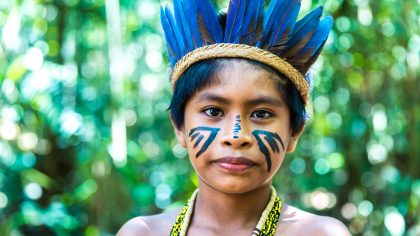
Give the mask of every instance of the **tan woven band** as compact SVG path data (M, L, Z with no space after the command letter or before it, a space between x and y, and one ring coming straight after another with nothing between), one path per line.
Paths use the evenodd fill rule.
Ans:
M263 63L273 68L290 79L297 89L305 106L307 104L310 89L308 84L300 72L287 62L276 55L262 49L244 44L237 44L222 43L218 44L214 44L207 46L200 47L189 53L179 60L172 71L171 78L173 89L176 82L183 73L193 64L205 60L215 58L242 58L249 59Z

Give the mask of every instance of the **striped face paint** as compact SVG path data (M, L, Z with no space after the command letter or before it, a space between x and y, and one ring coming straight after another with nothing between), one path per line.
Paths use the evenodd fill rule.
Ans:
M241 130L241 126L240 124L241 120L240 119L240 115L238 115L235 117L235 121L233 134L234 134L233 138L237 139L240 131Z
M270 147L273 152L278 153L280 152L280 149L278 143L281 145L283 152L285 148L282 140L278 134L276 133L271 132L262 130L255 130L251 133L256 137L260 151L264 154L267 163L267 167L268 173L271 169L271 159L267 145L264 143L262 139L264 138Z
M204 133L208 132L210 133L208 137L197 154L196 153L196 158L197 158L203 153L207 150L210 145L214 140L217 134L220 130L219 128L205 127L198 127L191 129L191 130L189 134L190 140L191 142L195 140L194 146L192 147L197 148L198 146L204 138L203 132Z

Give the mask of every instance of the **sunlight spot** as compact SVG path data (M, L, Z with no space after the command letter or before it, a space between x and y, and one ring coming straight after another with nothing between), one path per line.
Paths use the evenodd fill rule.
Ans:
M355 217L357 213L357 209L355 205L352 203L345 203L341 209L341 213L343 217L347 219L351 219Z
M24 151L28 151L33 149L37 146L38 142L38 138L37 135L31 132L26 132L19 136L18 141L18 145L20 149Z
M5 194L2 192L0 192L0 208L4 208L6 207L8 203L8 199L6 195L7 194Z
M7 123L0 124L0 135L3 139L8 141L15 140L19 134L20 132L19 126L13 122L5 122Z
M23 61L23 66L28 69L33 71L41 68L43 64L43 60L44 60L42 51L38 48L34 47L35 48L30 48L25 55Z
M368 216L372 213L373 209L373 204L369 201L365 200L360 203L359 202L358 208L358 212L361 214L359 215Z
M318 189L310 194L310 200L311 204L315 209L320 210L328 209L334 207L337 201L336 197L334 194L327 191L323 189Z
M371 143L367 145L368 159L371 164L378 164L383 162L387 159L388 153L385 147L380 144L372 143Z
M387 229L391 234L393 236L399 236L404 234L405 230L405 223L404 218L398 211L398 210L393 207L389 207L386 211L385 216L385 225Z
M42 189L39 184L33 182L28 184L24 187L24 192L27 197L33 200L35 200L39 199L42 195Z
M146 74L141 77L140 85L141 83L141 88L145 90L147 92L152 94L158 92L162 87L160 86L161 82L160 78L152 74Z
M380 110L375 112L374 111L373 118L373 125L375 130L378 131L384 131L387 127L387 117L384 111Z
M368 6L364 7L360 7L359 5L358 12L358 20L362 25L369 26L372 22L373 18L371 10Z
M159 51L151 50L153 51L149 51L146 55L145 61L149 68L153 71L159 71L162 69L163 65L163 61L161 52Z

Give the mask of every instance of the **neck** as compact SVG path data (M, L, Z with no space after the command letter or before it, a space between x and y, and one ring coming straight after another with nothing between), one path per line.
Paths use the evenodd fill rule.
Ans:
M208 228L231 230L247 228L253 229L256 225L268 203L269 202L271 189L270 190L271 183L268 183L260 187L249 192L236 194L226 193L220 192L204 183L199 183L199 191L194 209L193 220L192 219L193 224L198 226L202 225Z

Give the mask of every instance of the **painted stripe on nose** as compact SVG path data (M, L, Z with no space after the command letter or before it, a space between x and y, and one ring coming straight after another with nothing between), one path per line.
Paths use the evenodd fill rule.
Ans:
M237 115L235 118L234 130L234 134L233 138L237 139L240 136L238 136L241 129L241 125L240 124L241 120L240 119L240 115Z

